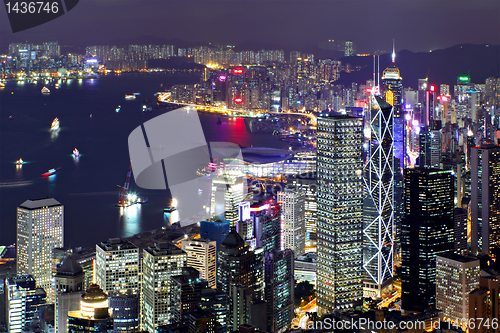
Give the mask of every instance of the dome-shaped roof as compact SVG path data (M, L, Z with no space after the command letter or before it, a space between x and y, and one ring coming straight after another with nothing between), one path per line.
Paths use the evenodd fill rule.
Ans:
M103 291L98 284L91 284L84 294L82 296L82 300L87 303L95 303L104 301L108 299L108 298L107 294L103 292Z

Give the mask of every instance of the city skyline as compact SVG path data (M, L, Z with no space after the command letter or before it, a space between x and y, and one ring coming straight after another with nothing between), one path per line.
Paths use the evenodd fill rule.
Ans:
M371 53L381 49L389 50L392 40L396 39L396 51L406 49L416 52L440 49L463 43L500 44L500 21L497 14L500 9L498 2L490 0L476 1L472 3L465 1L454 2L452 7L445 1L424 2L409 0L404 2L388 1L370 2L361 0L353 1L275 1L267 0L258 2L200 1L175 2L171 1L151 1L147 3L129 0L120 2L120 6L114 1L91 1L79 2L75 8L63 16L39 26L13 34L5 10L0 24L1 44L22 40L37 42L43 39L59 40L62 45L82 46L96 40L101 44L118 43L122 40L144 36L184 40L194 43L216 43L236 46L250 41L298 50L306 45L313 45L330 40L353 40L360 53ZM390 17L398 28L385 33L375 34L369 33L376 24L376 17Z

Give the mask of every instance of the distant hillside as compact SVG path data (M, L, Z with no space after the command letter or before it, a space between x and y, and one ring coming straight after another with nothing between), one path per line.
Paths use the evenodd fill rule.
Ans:
M464 44L441 50L435 50L431 52L420 52L416 53L405 50L396 53L396 64L399 68L403 81L403 86L417 89L418 79L428 77L430 84L444 84L455 85L459 76L466 75L470 77L472 83L484 83L486 78L491 77L500 77L500 45L484 45ZM353 81L362 84L373 77L373 57L345 57L340 59L343 64L349 64L362 67L361 71L348 73L341 73L340 80L336 83L350 86ZM380 56L380 76L384 70L391 63L390 54L385 54Z

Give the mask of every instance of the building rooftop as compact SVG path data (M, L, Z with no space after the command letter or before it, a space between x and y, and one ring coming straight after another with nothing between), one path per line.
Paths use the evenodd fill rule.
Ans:
M464 256L453 253L449 253L445 254L440 254L435 257L439 257L452 260L459 262L465 263L477 261L478 261L479 264L479 259L475 257L471 256Z
M63 261L62 265L57 268L57 275L64 275L75 276L79 274L83 273L83 271L82 267L78 263L73 256L74 255L70 255Z
M174 245L170 242L164 242L160 243L156 243L154 247L150 247L144 250L154 256L170 255L174 255L185 254L187 253L183 250Z
M245 246L245 242L236 230L232 230L225 239L222 243L223 246L228 247L240 247Z
M62 205L58 201L53 198L42 198L40 199L35 199L33 200L29 199L22 203L19 207L22 208L30 209L30 210L34 209L38 209L44 207L49 207L60 206Z
M112 251L129 250L133 249L138 250L138 247L128 240L119 238L111 238L106 242L102 242L96 246L100 247L102 250L107 251Z

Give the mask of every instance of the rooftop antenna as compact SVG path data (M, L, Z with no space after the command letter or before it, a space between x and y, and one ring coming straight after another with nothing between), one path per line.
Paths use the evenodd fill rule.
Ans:
M372 93L374 93L374 91L376 83L376 79L375 74L376 76L375 67L375 53L373 56L373 82Z
M380 90L380 54L378 54L377 57L377 85L379 88L379 92Z
M393 38L393 44L392 59L392 63L395 63L395 59L396 55L395 50L395 41Z

